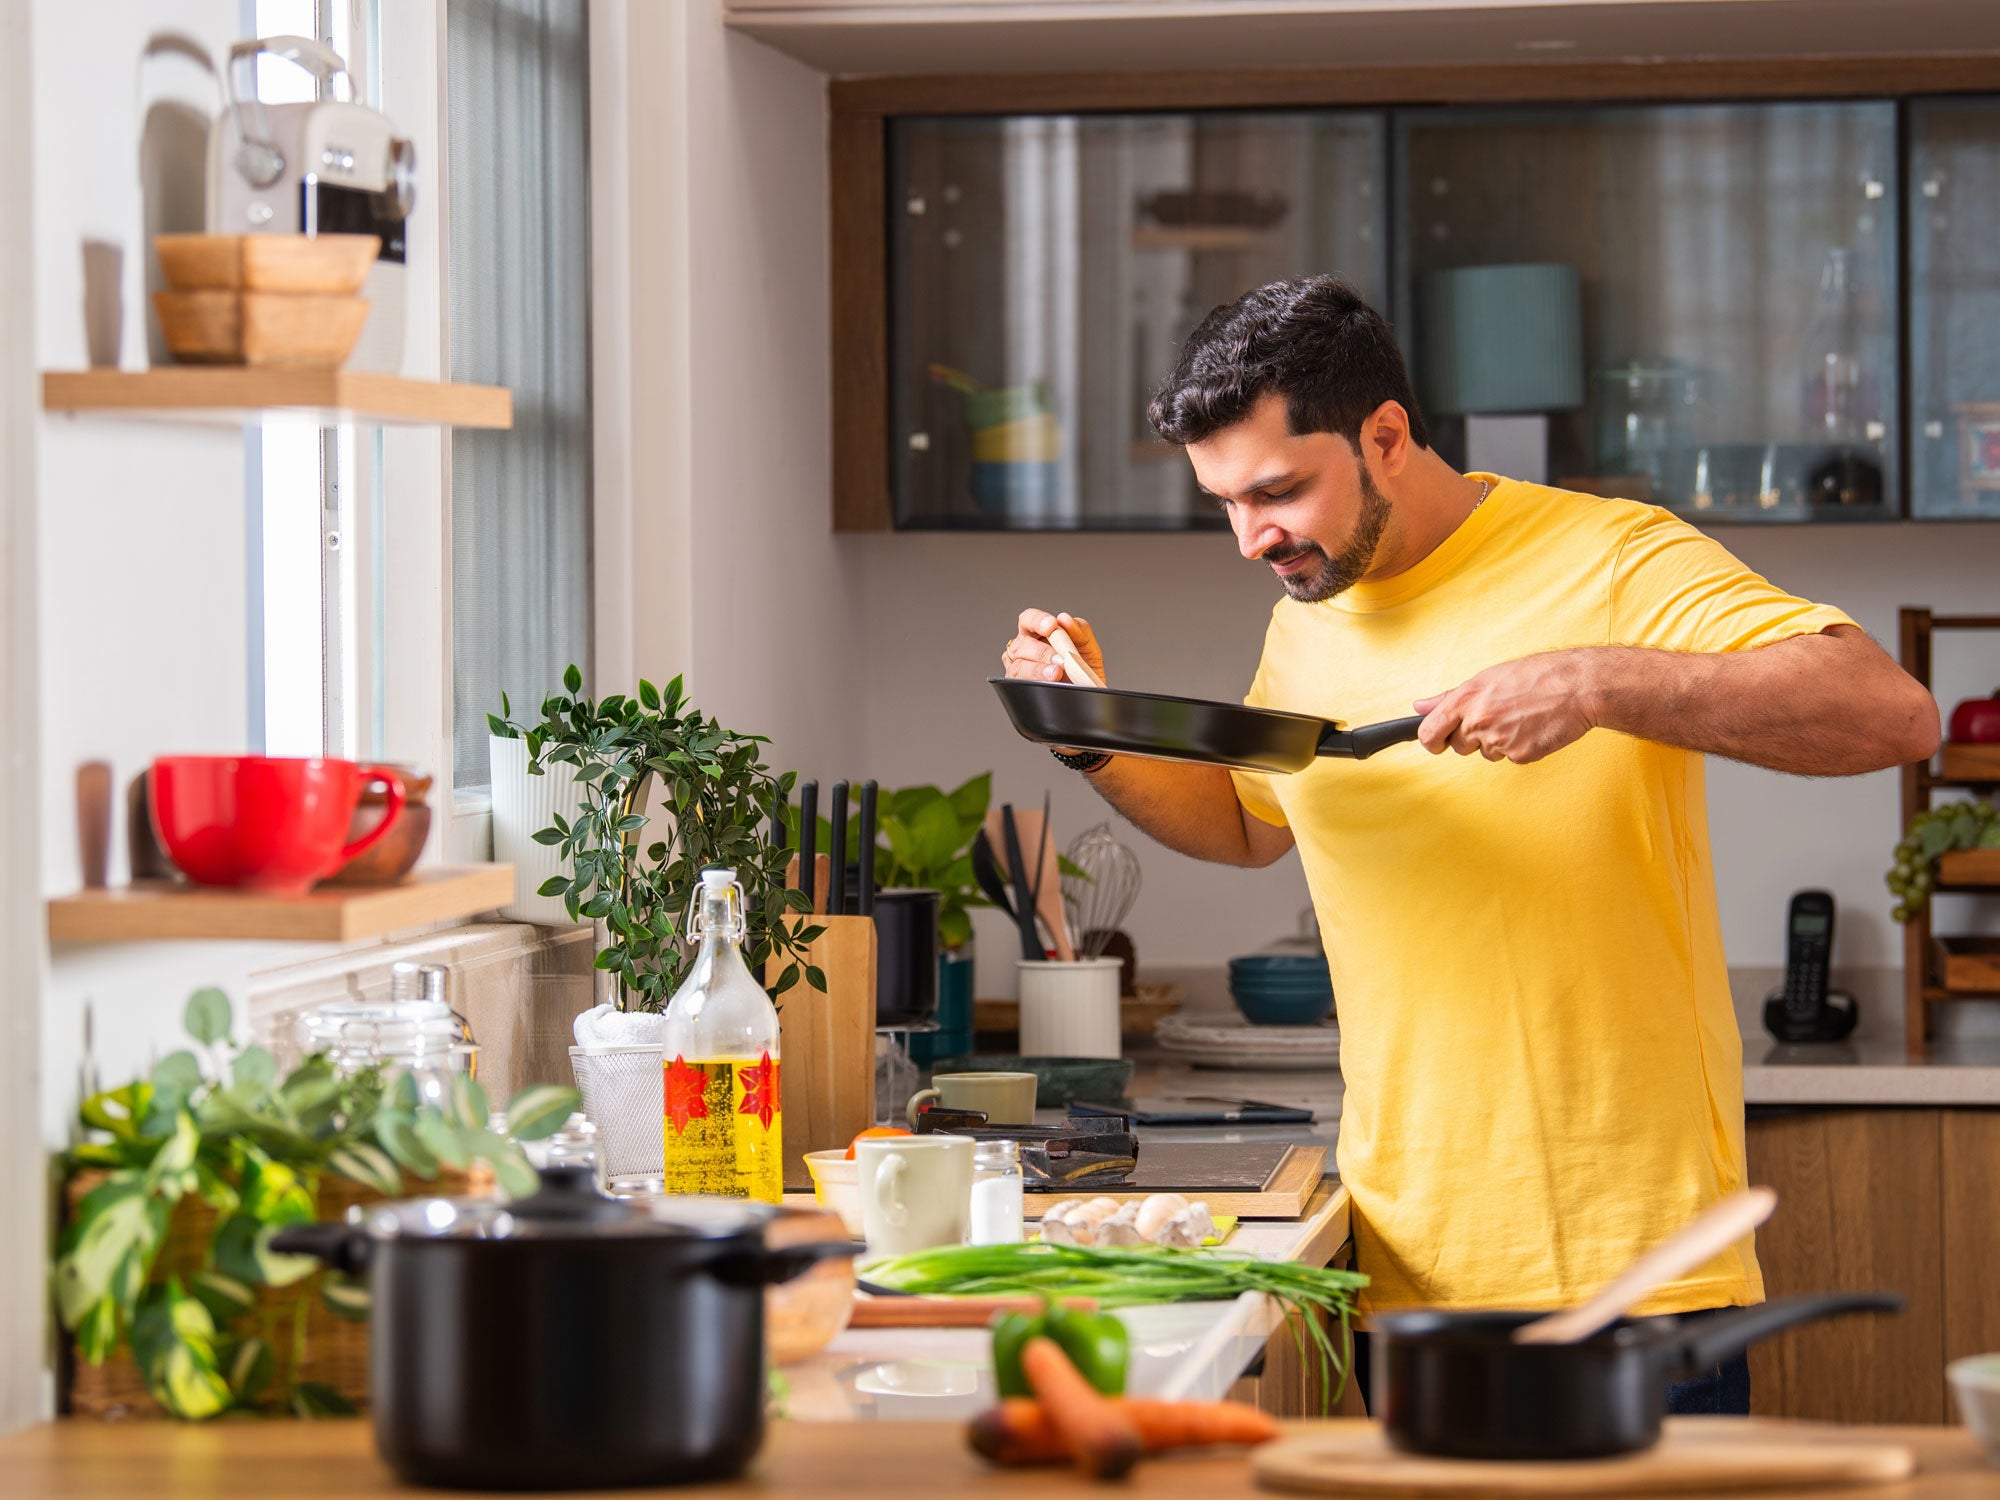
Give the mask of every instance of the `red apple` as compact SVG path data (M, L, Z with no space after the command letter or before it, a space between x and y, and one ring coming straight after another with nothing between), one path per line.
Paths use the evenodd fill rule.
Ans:
M1960 743L2000 743L2000 689L1996 689L1992 698L1964 700L1955 707L1950 718L1950 741Z

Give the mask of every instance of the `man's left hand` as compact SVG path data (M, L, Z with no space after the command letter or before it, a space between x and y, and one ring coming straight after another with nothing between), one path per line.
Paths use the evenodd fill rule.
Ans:
M1588 702L1588 653L1582 649L1544 653L1493 666L1448 692L1418 701L1412 707L1426 717L1418 735L1421 744L1436 755L1448 749L1521 764L1534 763L1581 738L1593 725Z

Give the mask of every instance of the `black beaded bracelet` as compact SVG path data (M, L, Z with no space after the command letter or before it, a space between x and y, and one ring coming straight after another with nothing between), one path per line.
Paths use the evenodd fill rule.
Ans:
M1112 757L1106 753L1091 751L1086 751L1070 754L1051 747L1050 753L1060 763L1066 767L1088 774L1097 770L1109 762Z

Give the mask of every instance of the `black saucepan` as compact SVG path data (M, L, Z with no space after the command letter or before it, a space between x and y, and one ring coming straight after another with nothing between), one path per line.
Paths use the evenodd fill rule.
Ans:
M1416 740L1422 716L1408 717L1350 729L1340 722L1302 714L1251 708L1238 704L1063 683L989 677L1018 733L1037 743L1160 759L1190 761L1272 773L1295 773L1320 756L1364 759L1390 746Z
M1371 1406L1395 1447L1451 1458L1544 1460L1604 1457L1644 1449L1659 1440L1667 1386L1699 1374L1769 1335L1808 1321L1853 1312L1899 1310L1903 1299L1885 1293L1797 1297L1687 1318L1650 1318L1620 1323L1574 1344L1515 1344L1513 1330L1545 1314L1513 1311L1463 1312L1416 1309L1372 1315L1367 1326L1376 1335Z
M382 1457L404 1481L449 1487L526 1490L674 1484L733 1478L745 1468L763 1441L765 1400L764 1288L861 1247L839 1241L767 1249L763 1230L778 1210L734 1200L684 1198L627 1203L600 1195L587 1172L551 1170L537 1195L515 1202L433 1199L383 1204L355 1223L303 1224L272 1236L275 1251L312 1255L369 1280L372 1294L369 1389L375 1438Z

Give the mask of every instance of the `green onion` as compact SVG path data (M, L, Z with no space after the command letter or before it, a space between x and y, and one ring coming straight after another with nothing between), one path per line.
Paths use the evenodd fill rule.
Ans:
M1353 1293L1369 1279L1356 1272L1261 1260L1241 1252L1150 1247L1109 1247L1022 1243L1001 1245L945 1247L874 1262L862 1269L866 1281L911 1294L980 1297L1034 1295L1090 1297L1104 1310L1160 1303L1231 1300L1246 1290L1262 1292L1280 1302L1303 1362L1318 1362L1324 1410L1329 1410L1344 1390L1351 1362ZM1336 1321L1341 1332L1338 1347L1327 1327Z

